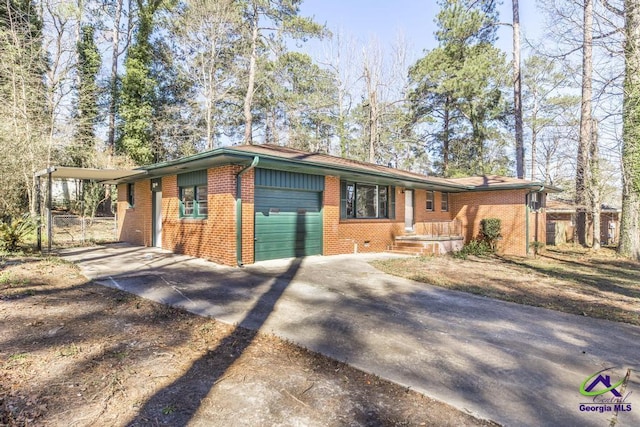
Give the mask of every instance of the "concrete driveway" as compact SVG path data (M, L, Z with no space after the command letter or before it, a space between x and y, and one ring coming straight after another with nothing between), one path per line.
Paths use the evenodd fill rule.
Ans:
M70 249L62 252L63 257L78 264L86 276L104 285L119 288L152 300L182 307L192 312L280 336L306 347L416 390L480 417L515 426L606 426L617 415L617 426L640 426L640 328L632 326L498 301L434 287L381 273L368 264L370 260L391 255L350 255L264 262L242 268L231 268L156 249L117 244L104 247ZM584 397L579 392L581 384L594 373L609 366L617 369L602 373L604 380L609 373L612 384L618 381L629 367L633 370L626 389L617 388L625 398L623 409L632 409L615 414L603 400L615 397L613 391L594 397ZM581 412L580 403L588 403ZM600 383L594 390L606 387Z

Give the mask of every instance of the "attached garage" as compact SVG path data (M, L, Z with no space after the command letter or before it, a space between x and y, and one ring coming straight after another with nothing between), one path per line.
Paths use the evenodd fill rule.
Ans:
M322 226L322 196L324 188L324 176L265 169L256 169L254 206L255 214L255 234L254 257L255 261L322 254L323 231Z

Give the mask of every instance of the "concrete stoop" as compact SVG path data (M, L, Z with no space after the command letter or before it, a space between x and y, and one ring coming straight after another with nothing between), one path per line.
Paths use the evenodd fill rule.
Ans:
M436 256L459 250L462 248L464 240L462 236L430 236L409 235L405 236L399 236L394 239L394 243L387 252L391 253L408 255L423 256Z

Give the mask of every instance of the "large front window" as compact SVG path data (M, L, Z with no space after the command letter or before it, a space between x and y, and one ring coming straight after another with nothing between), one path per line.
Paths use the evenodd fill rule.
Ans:
M341 218L390 218L391 211L390 202L390 196L391 192L390 187L371 184L360 183L341 181Z

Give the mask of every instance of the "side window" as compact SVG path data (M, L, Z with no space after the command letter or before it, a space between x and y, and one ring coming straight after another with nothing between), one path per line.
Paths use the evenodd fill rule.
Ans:
M135 202L135 184L133 183L128 183L127 186L127 200L129 207L133 207Z
M426 194L426 210L429 211L433 211L434 209L434 192L432 191L427 191Z
M442 198L441 201L441 211L448 211L449 209L449 200L448 193L442 192L444 193L441 193Z
M180 218L206 218L208 214L208 202L207 185L200 185L198 186L179 187L180 205Z
M184 173L177 175L177 183L179 191L179 214L180 218L192 218L203 219L208 217L208 179L207 170L203 169Z

